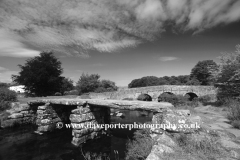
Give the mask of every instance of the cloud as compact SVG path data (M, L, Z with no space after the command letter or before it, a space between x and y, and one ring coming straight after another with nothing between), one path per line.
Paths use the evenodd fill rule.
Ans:
M17 71L13 71L5 70L7 71L0 72L0 82L8 83L12 82L11 76L14 75L18 74L18 72Z
M177 60L180 58L174 57L160 57L159 60L164 62L168 61L172 61Z
M25 48L25 47L21 42L17 41L17 40L16 36L11 34L11 33L4 32L3 30L0 30L0 56L17 57L30 57L39 55L40 52L38 51Z
M5 56L28 57L37 55L39 51L46 50L53 50L68 56L73 56L88 57L87 50L96 50L102 52L113 52L117 50L129 47L134 47L147 40L154 40L160 36L165 30L170 21L172 25L178 32L189 30L198 33L212 27L222 24L228 24L234 22L239 21L240 17L240 1L238 0L141 0L67 0L0 0L0 31L5 33L0 39L1 42L5 42L5 44L0 46L1 56Z
M3 71L8 70L8 69L0 66L0 71Z

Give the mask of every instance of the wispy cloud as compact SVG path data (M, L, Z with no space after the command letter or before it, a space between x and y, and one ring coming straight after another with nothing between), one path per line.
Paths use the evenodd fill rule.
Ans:
M39 55L40 52L35 50L28 49L20 42L16 36L10 33L0 29L0 56L15 57L30 57L34 56Z
M172 61L180 59L177 57L160 57L159 60L164 62L167 61Z
M9 56L27 57L36 55L38 51L46 50L50 49L68 55L80 56L87 57L87 50L91 49L103 52L111 52L128 47L134 47L142 42L146 40L154 40L165 31L165 28L171 21L174 29L180 31L192 30L193 32L198 33L212 27L222 24L227 24L240 20L240 0L196 0L192 1L186 0L97 0L68 1L64 0L0 0L0 29L11 34L11 38L6 40L5 45L0 45L1 56ZM4 36L0 36L1 42L4 42ZM27 48L31 45L35 50Z

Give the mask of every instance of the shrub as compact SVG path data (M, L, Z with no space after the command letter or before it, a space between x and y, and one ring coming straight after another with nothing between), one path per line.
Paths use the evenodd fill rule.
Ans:
M240 109L239 105L240 107L240 102L236 100L232 99L230 99L225 103L227 106L229 111L227 116L229 120L233 122L234 121L239 121L240 119Z
M10 106L9 102L4 101L0 101L0 112L4 111L10 108Z
M176 107L185 106L197 107L198 105L198 98L193 98L192 101L189 101L189 97L187 96L178 95L163 93L165 94L160 95L158 98L158 102L164 101L162 102L168 102L172 104Z
M6 88L0 88L0 101L8 101L13 102L17 100L17 93Z
M143 129L141 130L137 130L134 134L133 140L128 142L127 147L126 160L145 160L150 153L153 145L154 145L154 142L150 135L150 130L148 129Z
M172 105L176 105L178 100L176 95L172 94L165 93L161 94L158 98L158 102L168 102L174 104Z
M231 123L234 128L240 129L240 120L235 120Z
M203 95L205 96L202 96L198 98L199 102L204 103L202 104L206 104L206 103L211 101L212 99L212 97L208 95Z
M59 92L57 92L56 91L55 96L61 96L63 95Z
M142 101L152 101L151 95L150 97L148 94L142 94L138 96L137 100Z
M216 137L209 135L205 135L201 137L197 138L194 136L185 134L181 134L177 137L175 137L175 139L178 145L187 153L189 153L193 155L196 155L203 158L204 159L214 159L214 157L218 156L221 154L221 150L220 146L217 142L217 137Z

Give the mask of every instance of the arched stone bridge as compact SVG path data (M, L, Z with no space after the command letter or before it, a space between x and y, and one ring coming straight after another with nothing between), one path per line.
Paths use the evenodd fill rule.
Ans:
M169 93L177 95L184 95L189 94L190 96L194 95L200 97L200 96L209 95L215 98L216 96L217 90L218 89L213 86L187 86L169 85L164 85L160 86L152 86L148 87L132 88L119 90L115 92L94 93L90 93L90 97L93 99L114 99L121 100L127 98L137 99L138 96L142 94L148 94L154 100L152 101L157 101L157 99L161 94L166 92Z

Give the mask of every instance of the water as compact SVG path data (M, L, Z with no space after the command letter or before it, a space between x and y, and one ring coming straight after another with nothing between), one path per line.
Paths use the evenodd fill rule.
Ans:
M83 155L87 156L88 153L92 154L105 154L114 160L116 156L115 152L118 151L117 157L122 160L125 156L126 148L127 139L131 139L135 130L121 129L115 129L111 130L112 136L89 141L81 147L76 147L71 144L72 137L70 129L61 130L57 130L53 132L48 134L38 135L33 133L37 128L34 126L19 127L21 128L8 129L0 130L0 160L85 160ZM152 113L148 113L142 112L145 116L141 116L141 112L135 111L131 111L121 110L120 112L126 116L122 118L114 116L111 116L111 123L116 123L127 124L135 122L139 122L142 123L146 122L151 121L152 117ZM113 112L117 112L114 109Z

